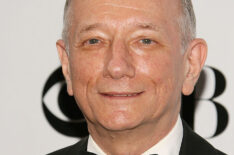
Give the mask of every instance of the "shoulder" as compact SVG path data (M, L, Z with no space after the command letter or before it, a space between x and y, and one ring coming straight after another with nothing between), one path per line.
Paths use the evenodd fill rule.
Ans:
M183 138L181 146L180 155L188 155L186 154L193 155L225 155L225 153L223 153L215 148L209 143L204 139L198 135L194 132L192 130L183 120L183 129L184 135L183 133Z
M48 154L46 155L74 155L72 154L76 155L75 154L77 155L79 151L80 152L88 150L87 149L88 137L87 137L72 145L61 149Z

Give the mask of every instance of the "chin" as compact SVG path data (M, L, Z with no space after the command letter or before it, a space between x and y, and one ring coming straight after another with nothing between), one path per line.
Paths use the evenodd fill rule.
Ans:
M120 114L116 116L111 115L113 116L106 118L108 119L103 119L99 121L99 122L105 129L113 131L120 131L129 130L134 128L138 126L140 123L139 119L128 117L125 116L127 115L122 115Z
M137 125L136 125L129 123L114 123L112 124L102 124L102 126L106 129L110 131L117 131L115 132L120 131L118 132L123 131L130 130L136 128Z

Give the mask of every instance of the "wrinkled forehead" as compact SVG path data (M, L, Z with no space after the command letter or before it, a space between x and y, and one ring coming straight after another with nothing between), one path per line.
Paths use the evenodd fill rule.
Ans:
M94 15L102 13L103 14L113 14L115 13L120 14L124 12L129 14L138 12L138 14L158 15L168 17L175 17L180 14L181 10L180 0L70 0L70 13L76 18L80 16L85 16L89 15L91 17Z

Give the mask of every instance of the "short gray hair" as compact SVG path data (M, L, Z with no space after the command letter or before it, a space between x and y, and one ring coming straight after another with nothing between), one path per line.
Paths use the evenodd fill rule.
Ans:
M69 52L69 47L68 49L69 45L68 40L69 33L69 29L72 23L72 21L71 16L72 16L70 12L72 11L69 9L71 1L72 0L66 0L65 6L64 9L63 24L62 38L65 42L66 48Z
M196 36L196 21L195 14L193 8L192 1L190 0L181 0L182 15L178 18L178 24L180 28L181 38L181 43L182 51L184 51L186 50L188 45ZM69 8L72 0L66 0L64 10L63 27L62 38L65 42L67 50L69 51L69 42L68 44L69 29L72 23L72 16L71 12Z
M182 10L182 15L179 17L178 22L180 28L181 34L181 42L182 50L185 51L190 42L195 38L196 38L196 19L195 14L193 8L192 1L190 0L181 0Z

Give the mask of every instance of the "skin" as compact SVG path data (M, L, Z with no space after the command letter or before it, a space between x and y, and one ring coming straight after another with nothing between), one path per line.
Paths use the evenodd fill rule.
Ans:
M207 48L205 41L201 39L194 39L189 45L185 52L181 52L181 41L179 32L179 28L176 21L180 14L180 0L140 0L136 1L130 0L74 0L71 5L72 19L69 36L69 51L66 51L66 46L63 40L57 40L57 47L67 85L68 93L74 96L87 121L89 131L96 143L108 154L120 155L125 154L141 154L164 138L172 128L177 120L179 114L181 101L181 92L187 96L192 92L206 58Z

